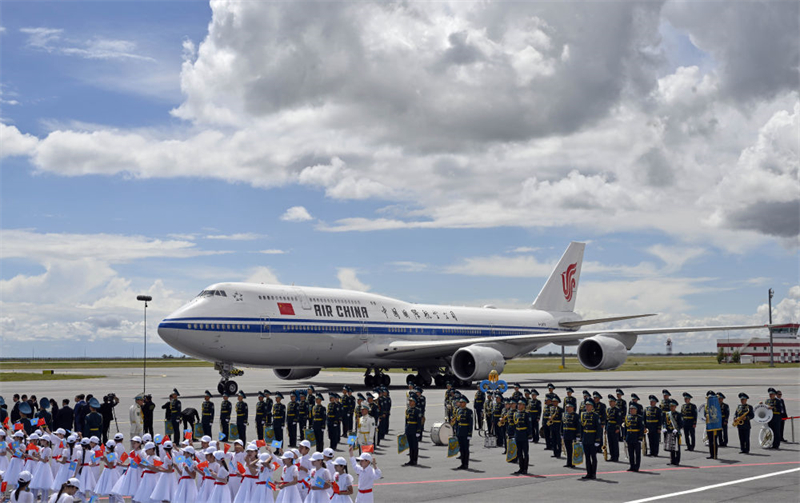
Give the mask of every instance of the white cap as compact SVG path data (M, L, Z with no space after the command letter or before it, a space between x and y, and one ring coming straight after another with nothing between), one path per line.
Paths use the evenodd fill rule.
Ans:
M124 440L124 436L122 433L118 433L114 435L114 440L118 440L120 441Z
M261 453L259 456L259 461L264 462L268 461L270 458L270 454L268 453Z
M209 447L205 449L204 454L209 454L213 455L216 451L217 450L213 447Z
M0 436L6 436L6 431L4 429L0 428Z
M152 441L152 436L149 434L144 434L142 437L142 441L144 442L148 442Z
M143 443L142 442L142 438L138 436L134 436L133 438L132 436L131 442Z
M186 446L190 446L191 444L191 442L187 439L186 439L181 442L181 445Z
M193 455L195 454L195 449L191 446L189 446L182 450L186 453Z
M39 440L40 438L40 436L36 433L34 433L29 436L29 440Z
M244 444L242 440L240 439L236 439L238 440L234 441L234 445L239 445L244 446Z
M372 457L371 454L367 453L362 453L357 459L361 461L367 461L371 462L372 461Z
M201 437L201 442L205 442L206 443L211 442L211 440L212 440L210 436L204 435L206 436Z
M115 446L115 442L112 440L110 440L105 444L107 448L113 448Z
M337 465L346 466L347 464L346 460L342 457L337 457L333 462L334 465Z
M294 454L295 458L300 458L301 456L301 455L298 449L295 448L290 451Z
M216 447L218 444L218 442L216 441L211 441L209 444L209 446Z
M311 444L310 441L306 440L302 440L299 445L302 447L309 448L309 449L311 448Z
M165 441L163 445L164 448L173 448L174 446L175 445L171 442L173 441Z
M73 443L77 442L77 436L73 434L67 438L67 442L69 443Z
M81 439L81 445L89 445L90 441L89 438L85 438L85 437Z
M155 444L152 442L147 442L144 446L144 450L146 451L151 449L155 449Z
M282 459L295 459L295 457L294 453L290 451L287 451L282 455Z
M257 451L259 450L256 444L250 444L249 443L246 449L248 451Z
M313 461L321 461L325 458L324 457L321 452L315 452L311 457L310 459Z
M100 440L97 436L93 436L89 438L91 443L100 444Z
M333 449L329 448L325 448L322 452L322 453L324 457L333 458L335 454L334 453Z
M70 486L75 487L80 491L81 487L80 479L76 478L71 478L67 480L67 484Z
M66 435L66 430L65 430L62 428L58 428L55 432L55 434L60 435Z
M31 473L26 470L19 473L18 480L19 483L28 483L31 481L32 477Z
M21 431L16 431L13 435L14 438L20 438L24 437L24 433Z
M225 457L225 453L223 451L219 450L213 453L215 459L220 460L224 458Z

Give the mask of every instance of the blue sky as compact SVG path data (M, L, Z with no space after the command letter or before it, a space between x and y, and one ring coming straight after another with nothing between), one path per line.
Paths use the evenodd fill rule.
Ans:
M743 6L726 6L719 16L705 6L613 3L601 12L549 4L452 5L294 4L171 2L4 2L0 8L0 80L2 249L0 277L4 355L129 355L140 350L142 323L136 292L154 295L148 327L154 354L173 352L154 335L157 321L215 281L248 280L363 289L412 301L526 307L571 239L588 241L577 309L587 316L658 312L661 316L636 322L643 326L766 322L766 289L775 288L775 319L786 322L800 318L798 267L798 100L796 76L796 26ZM677 351L711 351L715 335L674 336ZM641 340L636 350L658 351L666 337ZM577 18L593 26L598 15L611 33L566 21ZM754 27L738 21L763 14L766 24ZM797 9L792 3L770 9Z

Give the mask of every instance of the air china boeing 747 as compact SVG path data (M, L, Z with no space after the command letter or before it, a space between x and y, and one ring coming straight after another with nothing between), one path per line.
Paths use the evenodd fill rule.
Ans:
M640 335L763 328L759 326L682 327L612 330L581 330L585 326L652 315L648 314L583 320L574 311L585 244L572 242L529 309L503 309L414 304L374 294L338 289L240 283L220 283L212 285L160 323L158 333L166 343L185 354L215 363L222 378L218 386L219 393L235 394L239 386L231 378L243 373L235 366L272 368L279 378L287 380L305 379L317 375L322 367L366 368L364 385L389 384L390 378L384 371L393 368L414 369L417 373L408 375L406 381L429 387L433 380L439 387L448 379L464 384L486 378L491 370L501 373L507 360L528 354L548 344L577 345L577 358L589 370L611 370L621 366Z

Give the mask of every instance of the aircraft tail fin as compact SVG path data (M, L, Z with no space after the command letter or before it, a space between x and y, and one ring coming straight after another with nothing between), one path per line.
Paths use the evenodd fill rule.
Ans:
M582 262L586 243L571 242L540 292L531 306L534 309L546 311L567 312L574 311Z

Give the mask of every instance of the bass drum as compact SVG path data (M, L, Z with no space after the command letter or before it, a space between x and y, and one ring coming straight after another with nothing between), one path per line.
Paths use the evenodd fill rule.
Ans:
M433 424L430 434L431 441L436 445L448 445L450 439L453 435L453 428L449 423L443 422L438 422Z

